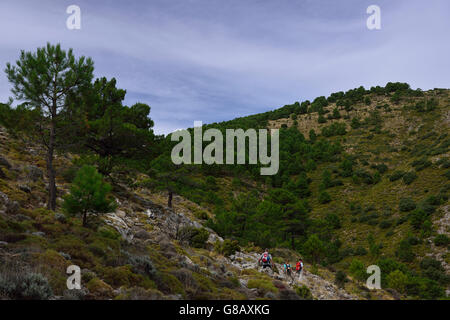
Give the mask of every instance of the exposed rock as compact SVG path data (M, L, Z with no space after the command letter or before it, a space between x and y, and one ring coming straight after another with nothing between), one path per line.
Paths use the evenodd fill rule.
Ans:
M11 214L15 213L19 210L20 206L18 202L16 201L8 201L8 203L6 205L6 213L10 213Z
M273 300L277 298L276 297L274 293L270 291L268 292L264 295L264 298Z
M146 240L151 238L151 234L145 230L140 228L136 228L139 230L135 231L135 238Z
M40 237L44 237L45 235L45 233L43 232L33 232L32 235Z
M31 188L27 185L25 185L21 184L20 186L19 184L19 189L24 192L29 193L31 193Z
M67 220L65 215L60 213L55 213L55 215L54 215L56 220L62 223L66 222L66 220Z
M124 211L120 210L116 210L115 214L119 217L123 219L124 218L126 217L126 213Z
M9 201L9 197L5 194L6 193L0 192L0 206L6 206Z
M64 258L67 260L71 260L71 256L68 254L60 251L59 254Z
M25 169L27 172L27 178L35 182L41 179L43 179L44 175L42 170L36 166L32 165L30 165L25 168Z
M8 160L4 157L0 155L0 166L2 166L8 169L10 169L12 166Z

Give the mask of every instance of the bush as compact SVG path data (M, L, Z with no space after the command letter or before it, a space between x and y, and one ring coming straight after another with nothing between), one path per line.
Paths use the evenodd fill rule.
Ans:
M351 122L351 126L353 129L357 129L361 127L361 123L359 119L355 117L356 118L353 118Z
M326 119L321 113L318 118L318 123L326 123L327 120Z
M422 210L421 209L417 209L410 213L409 215L409 219L412 226L417 230L422 229L427 226L426 225L425 222L429 220L429 218L427 214Z
M0 274L0 293L11 299L30 300L46 300L52 297L53 293L48 281L43 275L36 273L30 273L23 271L21 272L9 272Z
M132 265L132 270L134 273L138 273L143 275L153 277L156 273L156 269L153 263L150 259L150 258L146 256L142 256L132 255L128 254L128 263Z
M336 122L327 127L324 127L322 130L322 135L326 137L330 137L338 135L345 135L346 133L346 124L344 123L340 123Z
M385 164L380 164L376 166L376 170L381 174L385 173L388 169L387 165Z
M405 293L407 284L408 284L408 278L404 273L399 270L395 270L388 275L387 278L388 287L392 288L401 293Z
M330 226L334 229L338 229L341 228L341 221L338 215L333 213L330 213L326 215L325 219Z
M348 281L346 273L340 270L336 273L335 278L335 282L338 287L342 288L347 281Z
M331 202L331 196L325 191L321 191L319 195L319 203L324 204Z
M436 246L447 246L450 242L450 240L448 236L444 234L439 234L434 238L434 242Z
M416 205L414 201L410 198L401 198L399 202L399 210L402 212L408 212L414 210L416 207Z
M360 246L358 246L355 250L354 254L357 256L363 256L367 255L367 251L364 247Z
M389 178L390 181L393 182L398 180L402 178L405 174L405 172L401 171L396 171L394 172L393 172L391 176Z
M420 171L426 168L431 166L433 164L428 159L424 158L417 160L412 163L412 166L418 171Z
M350 265L349 270L350 274L357 280L361 281L365 281L367 277L366 269L365 269L364 265L361 261L357 259L353 259Z
M66 212L70 214L81 214L83 221L83 226L86 227L88 214L94 214L111 212L115 209L116 205L113 199L108 195L112 189L112 187L103 181L103 176L99 173L95 167L89 166L83 166L78 172L74 180L69 193L64 199L63 207Z
M296 287L295 290L298 296L303 299L306 300L313 300L313 297L311 292L309 288L304 285L300 287Z
M380 228L383 229L387 229L391 227L392 225L392 221L388 220L383 220L379 225Z
M412 247L410 243L406 240L402 240L399 244L399 245L396 251L396 255L401 261L406 262L410 262L414 260L415 255L413 251L412 252Z
M270 279L250 279L247 284L247 287L251 289L252 288L256 288L263 294L264 294L268 292L277 293L278 289L275 287Z
M415 180L416 180L418 176L417 175L414 171L410 171L412 172L409 172L404 175L403 176L403 182L408 185L410 184Z
M186 241L187 242L192 246L196 248L204 248L209 237L209 233L206 229L202 228L196 228L191 226L188 226L181 228L178 232L177 238L182 241Z
M229 256L235 254L235 253L240 251L240 248L237 240L233 240L227 239L220 243L218 240L215 244L215 250L225 256Z

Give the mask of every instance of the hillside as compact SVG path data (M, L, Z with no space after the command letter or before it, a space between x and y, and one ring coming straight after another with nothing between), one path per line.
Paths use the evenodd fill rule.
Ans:
M435 299L448 297L450 280L450 261L448 256L450 167L449 151L450 89L437 89L428 91L412 90L405 84L389 84L367 90L360 88L286 106L271 112L206 126L221 128L280 128L280 171L275 177L261 177L257 166L189 166L174 168L166 163L172 144L168 137L158 140L158 152L149 163L149 168L121 167L111 173L112 194L118 207L112 212L92 218L89 226L83 226L81 217L68 215L62 208L63 197L69 193L76 172L82 164L98 164L81 153L60 151L54 159L58 192L56 213L45 209L47 193L45 154L38 144L12 130L0 129L0 298L98 299L405 299ZM265 272L257 267L257 258L265 246L270 248L278 271L287 259L292 265L301 255L306 261L306 273L292 284L281 272ZM82 291L66 291L66 267L73 264L82 267ZM369 291L365 286L366 267L374 264L381 268L382 290ZM41 285L28 296L19 284L34 282ZM170 208L167 203L167 191L174 194Z

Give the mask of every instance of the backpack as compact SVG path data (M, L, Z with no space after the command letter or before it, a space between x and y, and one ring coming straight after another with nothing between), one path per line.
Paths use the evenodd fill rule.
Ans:
M296 269L298 272L301 268L301 266L300 262L297 262L296 265Z
M269 256L267 252L264 252L262 256L262 262L264 263L268 263L270 260Z

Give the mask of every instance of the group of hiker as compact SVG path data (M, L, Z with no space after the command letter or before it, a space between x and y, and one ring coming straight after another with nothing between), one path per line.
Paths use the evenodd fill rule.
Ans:
M259 264L264 268L270 267L273 270L274 265L273 262L271 254L270 254L268 249L266 248L264 252L261 256L259 260ZM288 261L285 261L284 266L283 264L284 273L288 276L293 279L294 278L294 274L291 265ZM300 276L302 272L304 267L303 261L300 257L296 263L295 270L295 274Z

